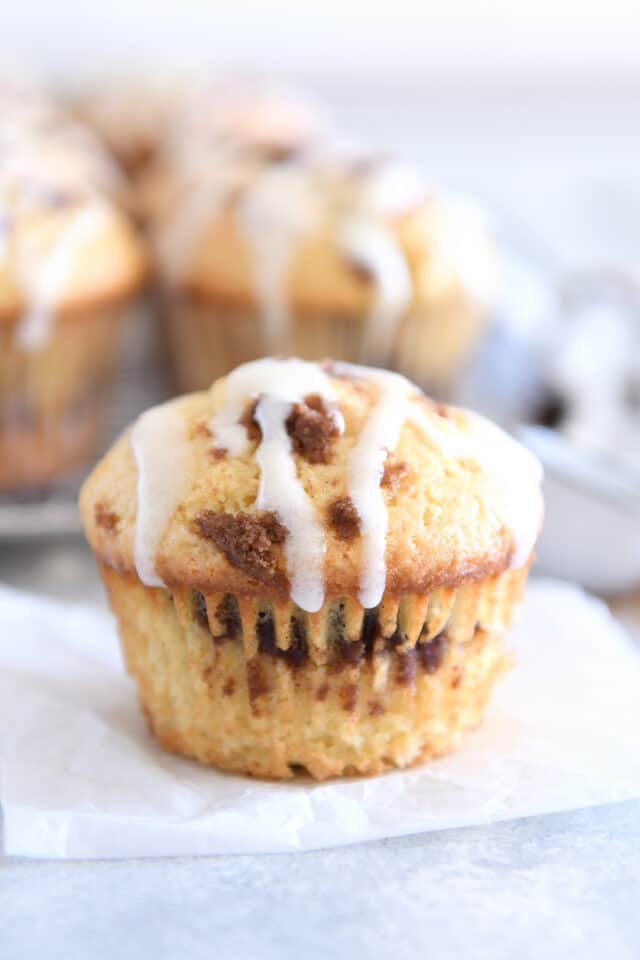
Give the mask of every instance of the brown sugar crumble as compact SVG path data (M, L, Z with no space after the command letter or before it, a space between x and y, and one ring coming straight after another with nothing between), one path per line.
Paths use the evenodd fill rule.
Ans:
M223 447L212 447L209 454L211 459L216 462L218 462L226 458L228 453L227 449Z
M240 424L245 427L249 441L254 442L260 441L262 437L261 429L255 417L255 415L259 400L255 399L248 403L242 415L239 420Z
M109 533L116 533L120 525L120 516L109 508L102 500L95 504L94 511L94 518L96 525Z
M405 461L395 458L393 454L389 453L386 459L381 480L381 486L392 490L396 488L408 474L410 470L409 464Z
M449 407L445 403L436 402L434 405L434 410L437 415L444 418L452 419L452 413Z
M351 497L347 496L343 496L330 503L327 508L328 520L330 526L338 538L342 540L349 541L354 539L360 534L360 520L359 515Z
M276 164L287 163L293 160L300 155L303 149L301 144L297 143L283 143L265 144L260 149L260 155L266 163Z
M345 256L344 259L350 271L354 277L361 282L369 284L373 283L375 277L371 268L366 264L353 256Z
M284 585L285 579L278 566L279 552L275 548L283 543L289 531L279 521L275 513L267 511L257 515L245 513L236 514L222 513L210 510L203 510L195 517L195 526L199 535L210 540L223 552L229 563L263 583L274 586Z
M202 438L207 439L211 439L212 433L208 424L203 420L197 420L191 427L189 434L190 439Z
M292 441L294 452L303 457L311 464L326 463L328 459L331 439L339 434L339 428L334 418L326 407L321 396L313 393L304 398L304 402L295 404L285 423L288 434Z

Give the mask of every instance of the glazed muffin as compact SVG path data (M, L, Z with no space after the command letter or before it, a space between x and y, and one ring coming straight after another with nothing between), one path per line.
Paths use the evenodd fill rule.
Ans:
M0 92L0 490L43 485L90 455L98 438L106 387L110 379L124 313L145 277L145 257L136 233L118 205L122 179L90 133L67 118L56 106L34 96L27 100Z
M183 245L190 246L192 239L186 233L193 233L195 240L212 213L212 192L223 188L229 177L239 176L241 181L252 171L307 149L328 132L329 122L322 106L268 81L254 82L235 80L202 80L184 84L165 114L163 126L157 133L152 162L147 164L136 183L138 209L142 220L159 228L154 232L158 243L162 279L167 268L167 285L172 289L174 272L180 273L180 268L165 258L165 243L180 255ZM166 231L161 226L168 216L173 221Z
M93 130L129 176L134 177L141 172L154 157L162 138L173 109L180 98L180 88L172 74L163 75L156 72L152 77L148 73L144 76L127 75L119 78L112 77L106 78L74 101L73 108L76 115Z
M344 364L265 359L242 365L207 391L188 395L144 413L85 481L80 503L83 522L117 618L127 667L137 682L141 705L159 742L170 750L229 771L276 778L288 778L301 766L318 779L345 774L371 774L433 758L458 746L465 732L476 726L504 662L503 637L521 594L541 522L540 468L531 455L491 423L467 411L433 402L399 374Z
M251 138L251 122L218 139L185 135L160 169L160 186L151 204L151 223L171 352L180 389L200 389L238 364L265 354L296 354L313 361L328 356L394 368L440 394L449 388L485 328L497 285L497 263L482 212L464 200L428 189L417 172L398 160L338 144L306 127L297 115L286 123L262 124L261 137Z

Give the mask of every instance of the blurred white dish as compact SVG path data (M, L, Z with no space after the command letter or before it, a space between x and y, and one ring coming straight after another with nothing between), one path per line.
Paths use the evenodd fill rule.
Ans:
M632 471L627 471L596 456L580 452L553 430L537 426L528 426L520 428L519 437L540 459L546 471L543 489L545 501L545 523L537 549L538 563L545 572L578 581L590 589L605 593L619 593L640 585L640 478Z

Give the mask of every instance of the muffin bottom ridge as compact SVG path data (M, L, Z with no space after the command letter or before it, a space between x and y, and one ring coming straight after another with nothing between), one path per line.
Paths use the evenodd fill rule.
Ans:
M137 682L141 704L155 737L166 749L229 772L275 779L291 778L302 767L316 779L355 774L377 774L389 768L410 766L451 751L480 722L487 699L506 661L501 640L526 579L527 566L456 588L442 588L425 597L384 598L377 611L364 611L352 600L329 601L319 614L304 615L291 603L278 608L256 599L242 599L220 594L206 597L186 587L171 591L144 586L133 573L121 573L102 563L101 572L116 614L127 668Z
M162 303L166 349L177 388L182 392L205 389L217 378L227 373L236 366L268 354L299 356L311 361L321 361L326 358L384 366L397 371L441 396L446 395L480 339L487 322L485 311L471 302L461 291L451 290L421 308L412 308L400 320L389 349L382 352L367 340L367 319L323 312L292 312L281 342L271 344L266 337L265 325L259 310L219 304L184 294L167 295Z

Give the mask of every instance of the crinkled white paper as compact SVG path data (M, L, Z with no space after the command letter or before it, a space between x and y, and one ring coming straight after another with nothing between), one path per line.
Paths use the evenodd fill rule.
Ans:
M372 778L317 784L307 781L279 784L228 776L165 753L154 743L138 710L133 684L123 671L112 617L96 610L61 605L0 587L0 795L4 816L5 854L60 858L93 858L302 850L567 809L640 796L640 751L636 748L640 720L640 653L602 604L570 586L548 581L532 583L512 636L517 665L502 679L482 727L469 736L460 752L413 770Z

